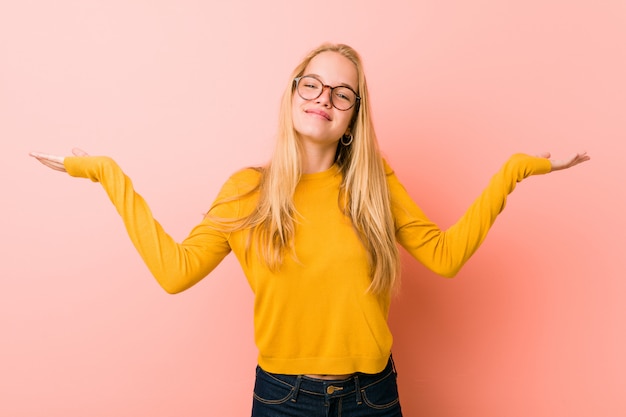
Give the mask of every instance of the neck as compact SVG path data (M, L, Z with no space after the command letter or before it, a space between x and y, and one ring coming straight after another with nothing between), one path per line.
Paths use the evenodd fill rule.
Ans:
M310 174L324 171L328 169L333 165L337 147L337 143L322 148L318 147L304 146L302 164L302 174Z

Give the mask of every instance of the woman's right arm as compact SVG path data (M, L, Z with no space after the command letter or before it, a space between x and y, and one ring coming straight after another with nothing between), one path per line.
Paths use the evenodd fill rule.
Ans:
M123 172L114 160L108 157L87 156L83 151L75 150L73 157L65 157L36 153L30 154L45 165L53 169L67 172L70 176L88 178L95 182L100 182L122 218L130 239L153 275L161 286L169 293L178 293L192 286L211 272L231 250L228 241L228 235L215 229L207 218L194 228L182 243L177 243L154 218L150 209L145 200L135 191L131 181ZM228 184L222 192L227 192Z

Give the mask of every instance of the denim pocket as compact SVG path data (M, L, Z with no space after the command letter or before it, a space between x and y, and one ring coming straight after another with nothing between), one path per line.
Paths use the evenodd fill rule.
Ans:
M395 406L399 406L399 398L397 386L397 375L393 372L391 372L381 379L361 389L363 401L363 403L373 409L380 410L388 409Z
M294 387L291 385L276 378L264 371L259 367L257 367L257 376L254 388L254 392L253 395L255 399L264 404L282 404L288 401L292 395Z

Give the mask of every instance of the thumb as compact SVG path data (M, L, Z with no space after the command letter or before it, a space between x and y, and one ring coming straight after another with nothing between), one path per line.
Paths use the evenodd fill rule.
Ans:
M73 148L72 151L73 155L78 156L89 156L88 153L83 150L79 148Z

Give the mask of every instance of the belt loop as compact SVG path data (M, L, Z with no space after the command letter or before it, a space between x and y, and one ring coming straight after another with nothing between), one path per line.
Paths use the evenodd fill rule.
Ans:
M292 395L290 400L295 403L297 399L297 395L298 395L300 389L300 385L302 380L302 375L298 375L296 379L295 385L293 388L293 390Z
M356 399L357 405L363 404L362 403L362 395L361 391L360 386L358 375L355 375L354 377L355 389L356 395Z
M390 361L392 368L394 374L398 374L397 373L394 360L393 361L393 357L391 354L389 360Z

